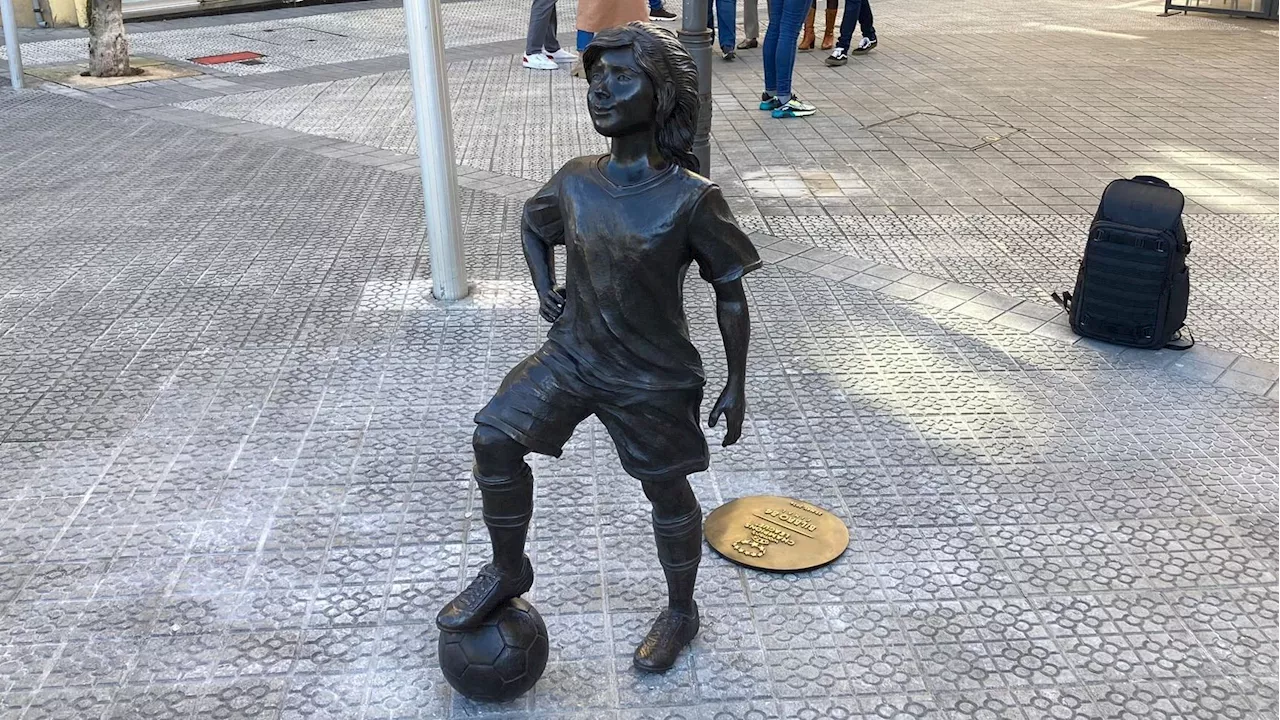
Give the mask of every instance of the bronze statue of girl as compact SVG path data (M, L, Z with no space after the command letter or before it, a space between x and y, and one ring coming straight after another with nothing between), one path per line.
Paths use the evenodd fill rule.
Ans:
M726 419L725 446L739 440L745 411L745 371L749 337L748 309L741 277L762 265L753 245L736 224L719 188L700 175L691 147L699 110L695 64L672 33L647 23L637 22L598 33L582 58L589 83L588 106L596 131L610 139L610 154L570 160L525 206L522 227L523 247L544 319L552 323L545 345L508 373L494 397L475 417L475 472L494 556L465 591L441 609L436 622L444 630L465 630L474 626L498 605L532 587L533 569L523 549L532 512L533 478L524 456L532 452L558 457L577 426L592 413L601 420L615 443L625 472L638 479L650 502L659 558L668 584L669 602L635 652L634 663L640 670L661 672L671 667L700 628L693 588L701 555L702 513L686 476L709 468L709 450L698 418L705 380L700 355L690 341L683 305L683 283L691 263L715 289L718 321L728 361L728 381L708 417L710 426ZM566 284L555 285L554 245L566 246Z

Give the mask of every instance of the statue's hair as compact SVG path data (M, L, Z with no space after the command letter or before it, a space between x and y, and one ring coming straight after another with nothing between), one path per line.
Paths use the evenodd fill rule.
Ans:
M638 65L645 72L654 88L656 104L655 141L660 154L668 161L695 172L700 170L699 161L691 151L699 113L698 79L697 70L692 58L680 43L674 33L648 22L633 22L605 30L597 34L583 53L583 65L589 78L592 68L606 50L630 47Z

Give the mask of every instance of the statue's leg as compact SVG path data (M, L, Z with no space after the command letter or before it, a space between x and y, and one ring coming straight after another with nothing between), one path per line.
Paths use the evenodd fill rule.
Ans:
M642 482L645 494L653 505L652 519L659 560L665 574L668 587L668 608L690 614L696 613L693 595L702 548L702 520L701 509L686 477L680 477Z
M694 639L699 629L698 609L693 597L702 548L702 513L686 476L709 468L709 450L699 422L702 387L670 390L648 390L597 399L594 409L613 439L624 469L639 481L652 504L654 531L659 558L668 586L668 606L660 614L634 654L634 665L642 671L663 672L674 665L681 651Z
M700 627L698 608L693 598L696 579L702 551L702 519L701 510L685 475L643 481L643 488L653 507L653 525L659 560L668 585L668 607L660 613L649 632L637 648L633 657L633 664L642 671L663 672L674 665L680 653L696 636Z
M524 551L527 532L533 509L533 480L530 468L523 459L530 450L495 427L479 424L473 436L475 459L474 476L482 493L483 517L491 539L493 562L484 566L469 586L442 609L437 617L438 627L448 630L464 630L475 626L502 603L529 590L533 581L532 566Z
M477 427L472 438L475 455L474 476L482 492L483 514L493 547L493 562L486 565L468 587L441 610L436 620L442 630L462 630L473 628L502 603L529 590L533 582L533 569L524 551L527 532L532 513L533 491L532 473L523 458L531 452L558 457L564 444L589 411L573 383L573 378L556 371L568 361L554 357L554 347L545 346L510 370L492 399L475 417Z
M493 551L493 561L498 570L506 574L519 574L523 564L526 536L533 509L533 478L531 469L523 460L530 450L499 430L482 424L477 426L473 439L475 458L474 477L482 493L483 518L489 532Z

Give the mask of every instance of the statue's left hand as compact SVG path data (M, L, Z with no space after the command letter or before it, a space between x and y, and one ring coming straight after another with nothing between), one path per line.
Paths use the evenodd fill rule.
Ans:
M745 415L746 405L744 385L731 379L724 389L710 414L708 422L710 427L715 427L722 415L727 421L726 433L721 445L726 447L734 444L740 439Z

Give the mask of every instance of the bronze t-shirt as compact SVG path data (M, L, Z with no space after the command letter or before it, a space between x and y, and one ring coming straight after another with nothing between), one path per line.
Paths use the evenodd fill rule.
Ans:
M548 333L548 340L571 357L584 380L603 389L645 388L658 390L697 387L706 383L700 356L690 340L683 305L683 284L690 264L696 262L702 278L712 284L735 281L762 264L751 241L737 226L719 188L704 177L673 165L644 183L623 187L613 184L599 168L608 157L593 156L570 160L524 207L524 225L551 245L566 245L566 301L564 311Z

